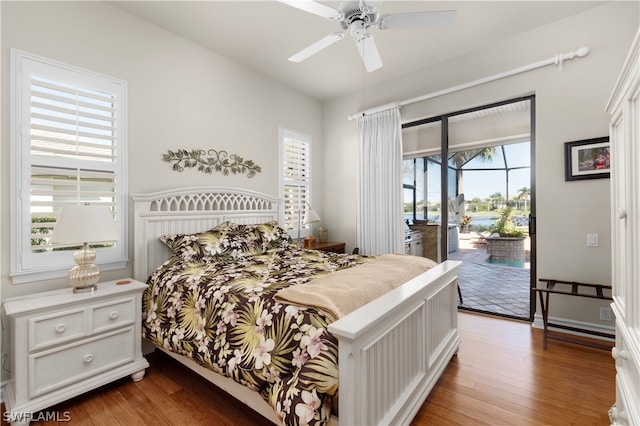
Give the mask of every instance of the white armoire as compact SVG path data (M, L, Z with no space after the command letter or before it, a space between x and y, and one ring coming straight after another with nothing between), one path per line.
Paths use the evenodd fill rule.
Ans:
M611 157L612 261L613 310L616 320L616 342L612 354L616 361L616 401L609 414L613 425L640 425L640 30L635 38L607 107L612 116L610 127Z

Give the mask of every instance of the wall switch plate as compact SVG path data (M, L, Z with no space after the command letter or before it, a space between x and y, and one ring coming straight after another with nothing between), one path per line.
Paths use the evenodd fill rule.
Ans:
M598 234L587 234L587 246L590 247L597 247L598 245Z
M600 307L600 320L607 321L611 321L612 319L612 312L610 308L606 307Z

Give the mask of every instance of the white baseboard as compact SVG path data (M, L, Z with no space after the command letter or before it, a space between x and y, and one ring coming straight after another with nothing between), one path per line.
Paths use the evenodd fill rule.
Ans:
M605 326L598 324L584 322L555 317L549 317L548 322L571 327L602 333L615 334L615 329L614 325L609 326ZM611 342L615 339L580 332L553 327L549 326L547 330L578 336L596 339ZM535 314L533 324L532 322L532 327L540 329L545 328L541 314Z

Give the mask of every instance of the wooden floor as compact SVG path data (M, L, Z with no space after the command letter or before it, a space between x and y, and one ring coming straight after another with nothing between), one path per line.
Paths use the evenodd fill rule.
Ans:
M542 332L525 323L468 313L459 313L459 320L462 342L460 349L414 420L413 426L436 425L609 425L607 412L615 400L614 379L615 374L614 361L608 351L550 339L547 350L542 349ZM154 354L148 357L151 367L142 381L136 383L125 379L51 408L48 412L56 411L62 420L67 412L73 425L259 425L267 423L257 415L166 356ZM57 422L32 422L32 425L57 424Z

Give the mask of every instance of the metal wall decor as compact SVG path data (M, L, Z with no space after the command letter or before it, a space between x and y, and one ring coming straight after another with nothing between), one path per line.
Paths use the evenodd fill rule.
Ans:
M163 161L173 163L172 167L174 171L181 172L186 168L197 168L197 170L207 174L212 174L214 171L221 172L225 175L242 173L246 173L249 178L253 177L255 174L261 172L261 167L250 160L245 160L237 154L228 154L227 151L210 149L206 151L201 149L194 149L190 151L184 149L180 149L176 151L169 150L167 154L163 154Z

